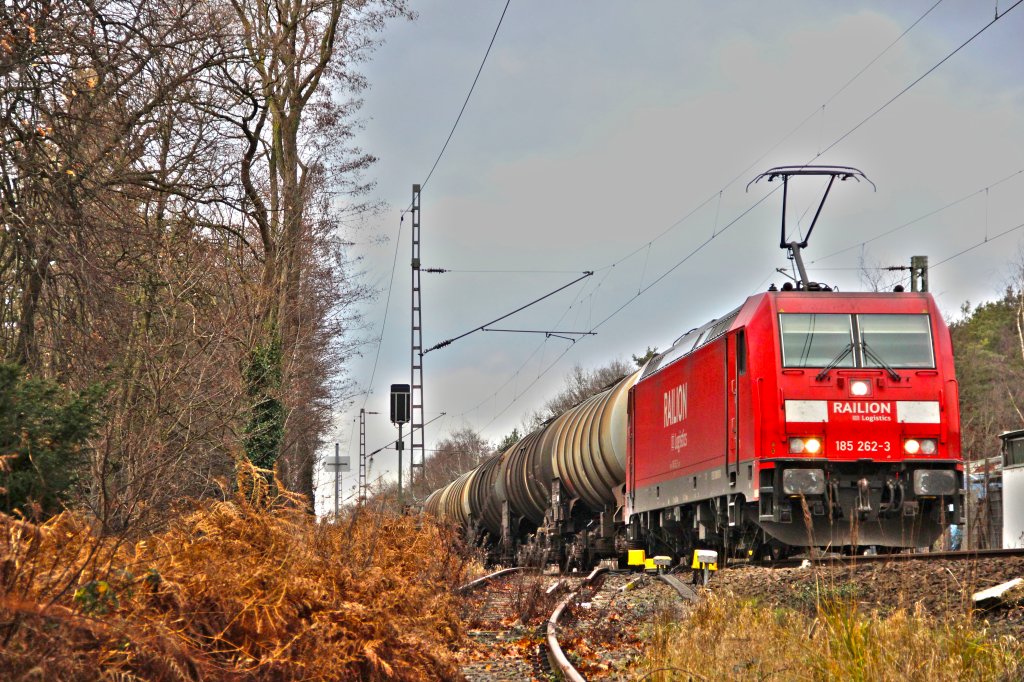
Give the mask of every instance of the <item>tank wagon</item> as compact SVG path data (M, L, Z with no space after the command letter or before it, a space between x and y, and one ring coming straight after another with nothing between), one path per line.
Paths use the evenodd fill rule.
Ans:
M751 296L738 308L679 337L672 346L635 372L542 426L427 498L425 510L462 527L491 548L495 560L526 560L525 553L541 552L547 560L584 565L602 558L621 557L632 547L684 557L696 547L717 548L724 556L781 555L796 547L818 546L845 549L867 545L896 548L930 545L950 523L962 522L964 506L958 394L949 332L930 294L919 292L842 293L808 280L799 253L804 243L782 243L794 256L801 276L796 285ZM785 183L791 175L859 173L842 167L772 169Z

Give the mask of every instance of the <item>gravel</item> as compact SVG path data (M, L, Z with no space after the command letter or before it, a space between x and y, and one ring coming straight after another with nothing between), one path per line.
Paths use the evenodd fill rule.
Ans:
M560 644L579 671L588 680L635 680L639 659L643 657L647 637L655 620L660 617L676 619L683 617L685 605L673 588L653 576L635 574L612 574L605 576L596 592L584 595L572 605L570 612L564 615L558 638Z
M730 592L741 598L812 613L822 600L841 599L856 601L865 610L887 611L919 608L935 617L960 619L972 611L972 593L1024 576L1024 556L972 560L947 559L861 563L854 565L817 565L806 568L737 567L717 572L706 590ZM603 576L595 590L585 590L563 614L558 637L561 646L587 680L634 680L654 623L658 618L684 619L687 606L672 588L651 575L614 573ZM470 680L534 680L547 678L538 662L544 622L560 596L531 594L530 585L547 586L552 580L510 579L467 600L469 645L459 652L463 675ZM1024 637L1024 601L975 611L974 615L988 622L990 633ZM519 615L527 615L526 623L519 621ZM688 573L680 577L688 583Z
M755 598L771 604L812 612L820 599L851 599L867 609L877 609L884 612L899 608L912 609L916 606L937 617L961 618L973 609L971 596L974 592L1024 576L1024 557L1000 557L991 559L963 560L944 559L862 563L854 566L836 565L817 565L807 568L779 568L745 567L719 571L708 587L712 590L729 590L743 598ZM1024 604L1004 604L985 610L974 610L976 615L988 621L994 632L1024 636Z
M520 573L500 578L485 586L475 589L466 596L463 603L463 616L467 636L455 653L460 665L460 673L466 682L528 681L549 679L549 672L543 649L543 627L555 605L564 595L566 590L574 589L580 579L552 577ZM549 594L547 589L557 582L564 584L561 589Z

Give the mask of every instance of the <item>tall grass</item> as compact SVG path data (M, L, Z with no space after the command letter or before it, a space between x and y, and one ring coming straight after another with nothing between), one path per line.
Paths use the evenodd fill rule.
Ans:
M1014 680L1024 675L1024 642L988 634L984 623L965 614L939 619L918 608L901 608L887 613L865 609L841 594L820 599L813 613L740 599L729 593L705 595L681 622L662 615L653 625L645 670L650 680L805 680L900 681Z

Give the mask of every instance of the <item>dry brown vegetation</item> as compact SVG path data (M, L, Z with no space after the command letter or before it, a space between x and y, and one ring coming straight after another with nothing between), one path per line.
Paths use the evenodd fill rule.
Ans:
M449 645L462 635L452 588L465 579L465 564L451 535L428 521L361 508L332 524L322 524L304 512L304 499L282 491L260 472L249 469L236 494L222 501L203 501L179 515L161 532L131 543L97 535L84 517L66 512L41 525L0 515L4 538L0 547L0 668L5 679L286 680L447 679L455 674Z
M711 679L794 680L1017 680L1024 674L1024 643L1009 624L998 620L999 613L970 610L970 595L976 588L989 585L977 568L960 563L953 566L971 574L972 580L944 565L889 566L874 563L859 572L835 574L817 570L756 569L731 571L723 576L713 592L704 592L682 622L661 619L652 627L645 671L651 680Z

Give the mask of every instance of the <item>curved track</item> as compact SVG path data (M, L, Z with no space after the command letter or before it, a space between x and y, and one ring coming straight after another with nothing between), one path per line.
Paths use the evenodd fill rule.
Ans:
M466 596L466 610L463 615L470 644L459 654L463 661L459 669L464 678L471 682L550 679L553 671L545 654L543 626L553 603L565 590L578 586L580 579L541 575L534 571L515 569L507 569L484 576L456 590Z
M581 675L571 663L565 654L557 639L558 622L564 610L579 593L572 592L560 602L549 619L546 628L546 639L548 650L548 656L553 668L559 670L565 679L575 682L585 682L585 678ZM581 588L591 586L597 577L608 571L603 568L596 568L583 582Z
M577 682L587 679L569 658L577 655L595 671L593 648L600 648L600 642L595 640L594 619L601 623L612 610L630 610L637 598L649 604L675 598L671 591L651 593L654 575L612 573L601 567L585 577L546 576L524 571L506 570L485 576L458 589L468 597L466 617L470 645L460 655L463 659L461 672L465 679L474 682L505 680L546 680L556 677ZM673 576L663 575L656 578L672 587L682 600L694 599L693 591ZM574 648L581 646L591 652L588 660ZM613 628L620 625L639 630L631 625L616 623Z
M694 598L694 593L673 576L597 571L587 578L577 593L564 598L548 623L548 657L564 678L576 682L586 679L615 680L631 677L638 658L643 656L646 643L639 634L670 603L677 603L677 597L686 602Z

